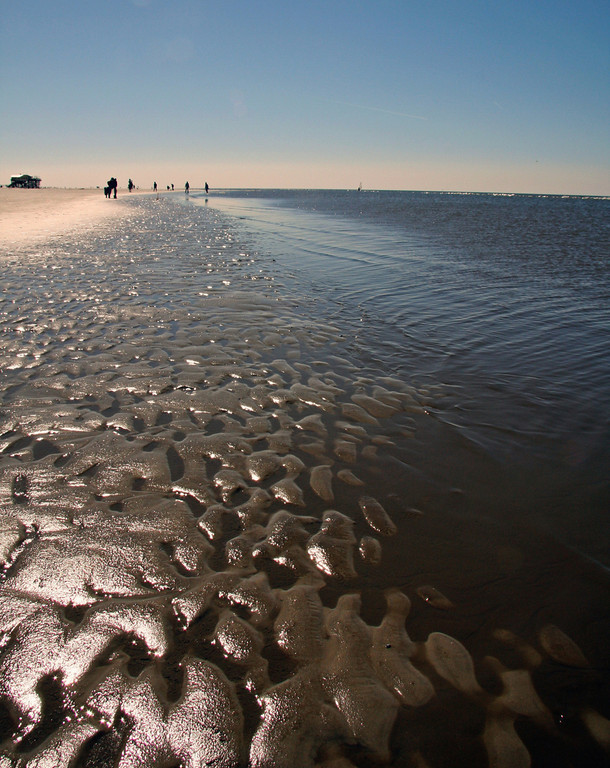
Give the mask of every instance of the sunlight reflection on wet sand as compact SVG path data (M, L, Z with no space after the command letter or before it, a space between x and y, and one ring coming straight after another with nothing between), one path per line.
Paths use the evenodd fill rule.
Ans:
M123 221L94 240L79 237L6 257L4 281L0 430L0 552L4 566L0 599L0 694L3 700L1 765L258 766L448 765L528 765L539 741L602 757L610 726L601 709L592 615L579 639L551 621L552 612L522 585L531 553L500 549L491 529L486 548L455 539L455 509L426 508L426 481L402 473L432 408L444 392L388 376L373 377L345 354L341 329L297 307L271 267L236 240L222 216L149 199L126 206ZM442 573L467 569L472 585L445 594ZM554 682L563 674L579 692L564 714ZM426 550L427 568L417 572L405 554L410 546ZM476 595L494 585L488 615L481 617ZM510 603L522 599L528 615L515 633L518 612Z

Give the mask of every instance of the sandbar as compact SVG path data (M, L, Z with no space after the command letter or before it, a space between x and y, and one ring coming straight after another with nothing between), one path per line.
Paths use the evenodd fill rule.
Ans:
M4 187L0 189L0 248L19 246L57 236L69 231L95 228L110 218L124 215L128 212L128 208L120 204L121 192L117 199L106 199L102 189L63 189L53 188L31 189L12 189Z

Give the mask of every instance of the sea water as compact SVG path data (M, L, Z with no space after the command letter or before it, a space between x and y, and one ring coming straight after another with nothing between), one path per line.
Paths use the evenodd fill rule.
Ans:
M195 192L125 199L131 214L113 226L9 251L2 258L0 480L1 631L0 674L2 757L7 765L236 766L399 766L604 765L610 741L608 483L608 201L604 199L378 192L240 191L210 194Z
M412 380L444 388L443 406L433 416L492 458L515 469L514 483L524 471L540 492L554 494L552 508L537 508L536 521L569 545L580 544L580 551L610 564L605 514L608 498L602 491L600 504L583 504L582 494L597 490L596 472L608 463L610 400L610 272L609 268L610 206L609 199L557 196L312 190L225 193L209 200L210 205L229 211L259 236L262 246L278 261L280 268L297 274L304 301L314 300L326 316L339 319L351 354ZM579 513L558 520L565 493L574 494Z

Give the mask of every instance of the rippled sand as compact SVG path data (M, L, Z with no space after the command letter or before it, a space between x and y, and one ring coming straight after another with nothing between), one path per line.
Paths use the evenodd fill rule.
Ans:
M404 474L408 451L425 450L418 438L432 403L444 395L389 376L372 376L346 355L343 331L301 304L285 276L235 237L225 218L215 212L150 198L125 204L123 218L89 236L75 234L17 250L5 249L3 264L0 441L0 552L4 566L0 596L1 766L189 766L495 766L526 766L551 753L560 765L604 764L610 742L610 724L596 657L602 632L584 611L589 646L581 649L540 598L524 597L530 615L520 623L511 602L520 599L519 583L524 553L499 546L493 567L470 561L477 537L455 544L465 558L413 573L419 547L440 560L459 521L437 530L438 511L425 509L424 480ZM498 579L485 606L477 606L467 588L445 595L438 574L471 565L481 581ZM598 571L587 576L593 601L608 588ZM580 616L568 615L566 625L576 627ZM429 548L436 529L440 542ZM477 634L469 629L476 614Z

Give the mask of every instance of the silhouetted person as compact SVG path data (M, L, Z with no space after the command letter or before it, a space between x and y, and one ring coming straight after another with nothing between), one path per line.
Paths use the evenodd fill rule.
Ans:
M185 186L185 193L188 194L190 189L190 186L188 181L186 181Z
M128 182L128 188L129 192L131 192L135 185L134 184L131 178L130 178Z
M174 185L172 182L171 186L171 190L174 191ZM168 188L169 190L169 187Z
M156 193L157 189L157 184L156 180L153 184L153 189Z
M207 195L209 191L209 187L207 182L205 182L205 192Z
M118 183L116 179L117 178L112 177L107 183L109 189L109 193L108 195L109 199L113 190L114 192L114 199L118 198L117 197L117 193Z

